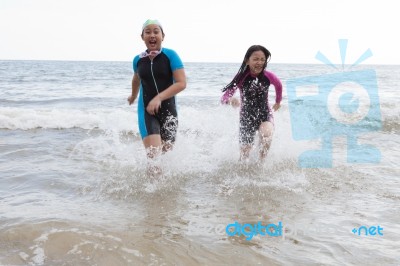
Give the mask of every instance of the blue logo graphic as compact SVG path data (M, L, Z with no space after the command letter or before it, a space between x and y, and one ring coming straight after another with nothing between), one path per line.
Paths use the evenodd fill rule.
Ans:
M347 40L340 39L339 44L342 62L342 71L337 73L303 77L290 79L286 82L289 104L289 110L291 119L292 135L295 140L321 140L321 149L306 151L299 156L299 166L305 168L332 168L332 141L335 136L347 136L347 163L378 163L381 159L381 152L374 146L358 143L358 136L361 134L380 130L382 126L376 74L375 70L344 71L347 46ZM318 52L315 58L339 71L322 53ZM350 68L357 65L373 55L369 48Z
M359 235L363 234L367 236L373 236L378 235L383 236L383 228L378 225L376 226L367 227L365 226L361 226L357 229L358 228L355 228L351 231L355 234L357 234Z
M260 234L258 235L267 236L265 235L274 236L282 236L282 223L280 222L279 221L278 225L272 223L267 225L263 226L260 221L256 224L251 224L247 223L242 225L236 221L234 223L230 224L227 225L225 230L227 235L229 236L242 235L246 236L246 240L251 240L254 236Z

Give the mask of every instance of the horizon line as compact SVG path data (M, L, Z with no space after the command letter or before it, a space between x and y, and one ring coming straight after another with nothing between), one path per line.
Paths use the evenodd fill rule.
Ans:
M132 60L88 60L66 59L0 59L0 61L49 61L70 62L132 62ZM231 62L203 61L184 61L183 64L190 63L201 63L220 64L241 64L241 62ZM324 65L324 64L320 62L308 63L303 63L305 62L299 63L290 63L286 62L286 63L279 62L273 63L275 62L271 62L268 64L286 64L307 65ZM379 63L371 64L365 63L361 65L390 65L395 66L400 65L400 63ZM339 65L343 65L340 63L336 64ZM353 65L351 64L343 64L346 65Z

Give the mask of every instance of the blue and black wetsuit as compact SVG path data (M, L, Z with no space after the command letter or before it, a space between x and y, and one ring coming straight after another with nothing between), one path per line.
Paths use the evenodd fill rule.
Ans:
M137 73L140 79L140 93L138 103L138 115L139 129L142 139L153 134L160 134L162 141L174 142L176 137L178 123L178 119L176 107L175 96L162 101L160 110L154 115L150 115L146 110L146 108L149 103L157 94L162 92L174 83L173 75L173 71L184 67L180 58L174 50L166 48L162 48L161 53L156 56L151 61L149 57L142 57L138 54L133 61L133 69L135 73Z

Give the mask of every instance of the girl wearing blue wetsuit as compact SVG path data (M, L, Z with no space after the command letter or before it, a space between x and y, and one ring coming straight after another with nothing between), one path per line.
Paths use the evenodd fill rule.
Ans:
M176 94L185 89L186 85L186 77L183 64L179 56L174 50L161 47L165 35L161 24L156 20L148 20L143 24L141 37L147 48L144 52L136 56L133 61L133 67L134 73L132 81L132 94L127 98L130 105L135 101L140 90L138 102L138 115L139 129L147 154L148 158L153 158L162 152L167 151L171 149L175 140L177 131L178 121L175 99Z
M273 113L268 101L268 91L271 84L274 86L276 94L275 104L273 106L274 112L280 108L280 104L282 97L282 86L281 82L277 76L271 72L266 70L267 64L271 56L270 52L264 47L260 45L253 45L247 50L242 64L238 72L232 81L222 89L224 93L221 99L221 103L226 104L230 104L236 107L240 106L240 120L239 139L241 146L241 151L240 160L247 159L254 142L254 136L258 130L260 138L260 161L265 158L271 144L274 127ZM240 101L236 98L232 97L238 88L240 92Z

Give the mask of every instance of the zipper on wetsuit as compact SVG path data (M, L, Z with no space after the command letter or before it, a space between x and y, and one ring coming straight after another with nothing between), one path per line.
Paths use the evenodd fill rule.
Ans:
M151 59L151 72L154 83L157 91L157 94L159 94L159 92L157 84L154 76L153 69L153 59L155 58ZM162 104L163 103L160 103L160 108Z

